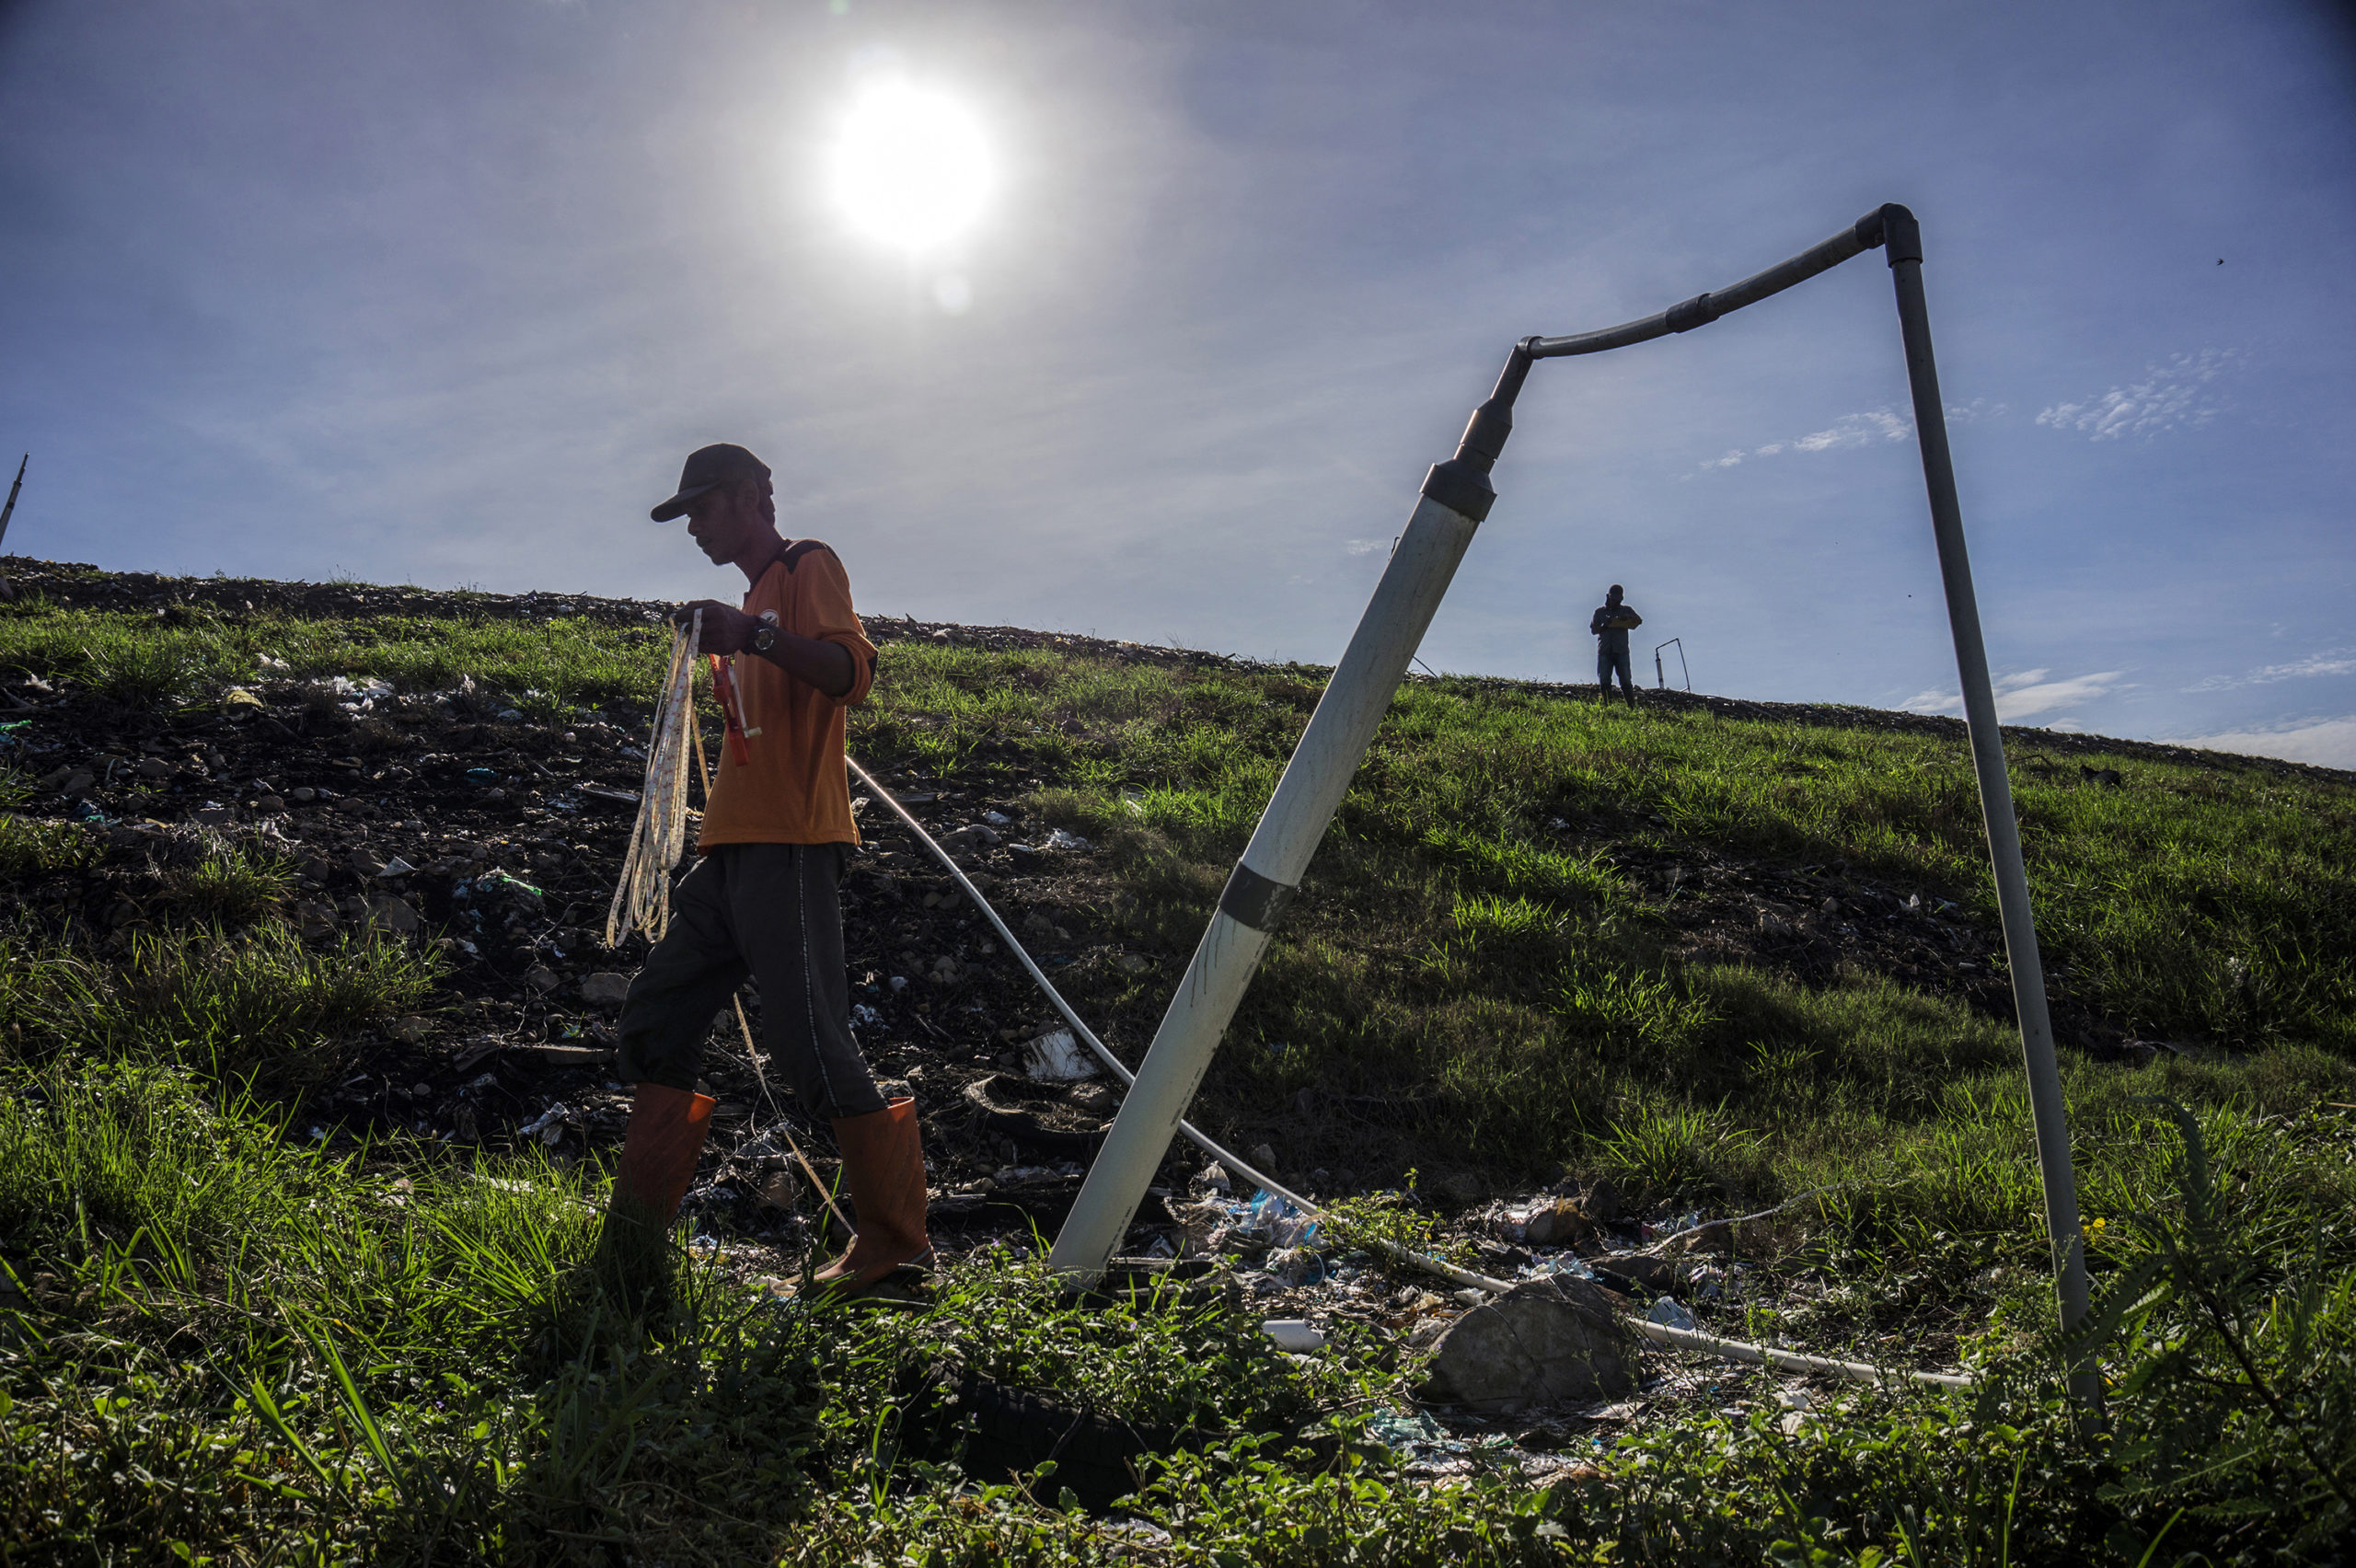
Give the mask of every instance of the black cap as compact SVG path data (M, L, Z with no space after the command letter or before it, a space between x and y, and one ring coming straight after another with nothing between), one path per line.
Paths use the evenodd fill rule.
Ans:
M669 522L686 513L692 500L722 485L745 478L768 479L771 470L746 448L730 444L716 444L700 448L689 455L683 468L677 493L651 510L652 521Z

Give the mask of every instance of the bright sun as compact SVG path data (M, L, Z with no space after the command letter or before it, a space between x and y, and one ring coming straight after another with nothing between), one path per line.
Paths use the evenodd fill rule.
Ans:
M978 215L991 190L994 173L987 142L972 114L953 99L897 76L872 79L859 91L843 122L831 156L833 195L853 225L874 239L916 253L956 238Z

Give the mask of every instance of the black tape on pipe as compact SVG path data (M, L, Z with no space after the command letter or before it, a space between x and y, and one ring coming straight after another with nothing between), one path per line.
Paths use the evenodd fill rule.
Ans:
M1218 908L1241 923L1264 932L1272 931L1298 894L1298 886L1283 884L1263 875L1240 861L1234 867L1220 897Z

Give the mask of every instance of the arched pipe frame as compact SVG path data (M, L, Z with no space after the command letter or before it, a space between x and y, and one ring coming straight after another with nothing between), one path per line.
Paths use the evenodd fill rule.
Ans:
M1888 203L1806 251L1723 290L1695 296L1654 316L1588 334L1527 338L1514 346L1493 392L1473 412L1454 457L1430 468L1407 526L1222 896L1049 1258L1051 1267L1080 1280L1099 1276L1128 1228L1258 964L1362 758L1472 538L1496 500L1489 477L1511 431L1513 403L1537 361L1612 351L1700 328L1876 248L1883 249L1893 281L1928 498L2018 1019L2054 1264L2060 1322L2073 1329L2087 1315L2088 1293L2068 1129L2025 869L1959 509L1928 321L1919 222L1905 206ZM2089 1408L2100 1400L2097 1376L2083 1364L2071 1372L2072 1392Z

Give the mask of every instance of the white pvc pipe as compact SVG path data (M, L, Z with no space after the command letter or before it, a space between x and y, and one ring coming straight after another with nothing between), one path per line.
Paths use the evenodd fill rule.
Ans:
M1299 882L1345 793L1478 525L1475 520L1425 495L1420 501L1231 880L1049 1255L1050 1267L1082 1281L1095 1280L1121 1242L1265 949L1270 933L1234 913L1254 914L1269 928Z
M2063 1088L2060 1078L2030 895L1965 538L1927 316L1919 235L1910 216L1902 232L1892 231L1888 251L1931 513L2019 1030L2055 1275L2059 1323L2072 1333L2088 1316L2090 1298ZM2083 1359L2069 1370L2072 1395L2088 1410L2100 1408L2101 1378Z

